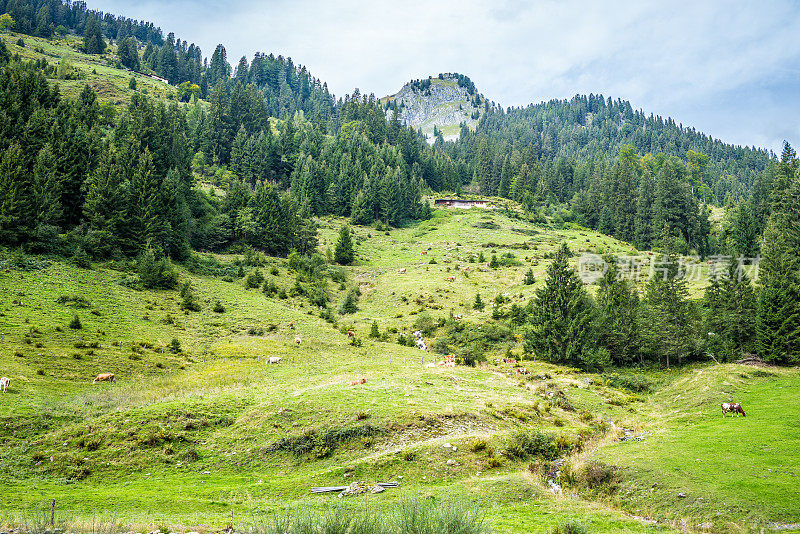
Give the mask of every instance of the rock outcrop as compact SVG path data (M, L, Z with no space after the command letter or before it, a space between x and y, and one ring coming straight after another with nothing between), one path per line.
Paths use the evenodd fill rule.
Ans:
M441 132L445 140L454 140L459 137L460 125L464 122L469 128L474 129L485 108L485 98L476 91L471 81L463 76L448 73L422 80L415 80L405 84L399 93L380 99L386 110L387 118L391 120L395 105L399 111L399 119L405 126L412 126L421 130L431 144L434 140L434 126Z

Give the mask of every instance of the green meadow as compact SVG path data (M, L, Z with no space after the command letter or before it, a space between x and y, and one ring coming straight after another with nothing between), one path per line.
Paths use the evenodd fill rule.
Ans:
M519 375L512 364L495 364L493 359L523 354L518 338L496 343L486 363L451 368L435 365L442 356L397 343L424 322L442 324L458 314L470 330L489 324L496 295L523 306L542 284L549 255L564 241L576 252L633 254L631 246L580 227L535 226L503 210L437 210L432 220L396 230L355 227L357 259L342 282L327 285L333 310L354 286L360 290L357 313L327 317L302 297L267 297L259 288L245 289L246 275L257 270L279 289L290 290L295 279L284 258L261 257L251 266L239 255L213 256L233 276L200 275L179 266L180 280L190 282L201 310L183 310L178 290L138 290L126 286L128 263L105 263L84 269L54 258L30 257L15 262L7 250L0 274L0 374L12 378L9 390L0 399L0 528L22 524L48 514L54 498L58 522L77 532L94 524L118 524L135 531L168 530L219 531L233 518L236 525L256 524L298 510L330 511L345 505L390 514L408 502L461 503L480 512L493 532L548 532L567 521L576 521L596 532L648 532L686 528L699 532L745 532L800 520L796 486L800 438L796 400L800 380L796 370L707 364L677 369L597 375L529 360L522 362L531 375ZM401 482L383 493L338 499L335 493L314 495L311 487L345 485L353 481ZM320 250L332 250L342 219L322 219L320 223ZM555 495L548 486L549 458L563 458L563 495ZM552 439L552 454L521 446L520 434L537 436L540 430ZM747 418L722 418L717 405L732 398L744 404ZM106 371L116 374L116 382L92 384L93 377ZM644 439L619 442L626 427ZM506 266L487 267L492 255L510 260ZM591 478L586 466L603 468L608 476ZM478 292L488 305L481 311L471 306ZM536 284L522 284L527 269L533 269ZM443 334L442 326L434 326L428 344ZM381 337L369 336L374 321ZM647 384L637 392L630 383Z

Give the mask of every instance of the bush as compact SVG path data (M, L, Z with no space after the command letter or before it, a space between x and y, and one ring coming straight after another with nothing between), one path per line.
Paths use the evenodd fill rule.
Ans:
M431 335L436 330L437 326L436 322L433 319L427 312L424 312L418 316L413 324L413 328L420 331L427 336Z
M178 284L178 276L171 264L166 258L161 258L157 260L153 249L149 249L142 253L137 260L137 273L139 277L139 285L145 289L174 289Z
M588 534L589 530L587 526L577 521L569 520L558 525L553 529L552 534Z
M347 293L341 303L339 307L338 311L340 315L357 313L358 309L357 305L358 295L358 290L352 287Z
M529 268L525 275L523 282L526 285L532 285L534 284L536 280L533 272L531 268Z
M200 311L201 309L199 302L196 297L189 282L186 282L182 287L180 292L182 299L182 303L181 305L182 309L192 311Z
M254 269L249 272L245 280L245 287L248 289L259 288L264 281L264 277L259 269Z
M545 433L537 429L529 432L524 431L520 431L514 434L507 445L504 453L510 458L523 460L532 457L540 457L547 460L554 460L558 455L558 450L553 436Z
M82 324L78 315L74 315L68 326L70 328L75 330L82 329Z
M612 373L603 376L608 386L624 389L634 392L641 393L646 393L652 391L652 383L644 374L626 374Z
M216 313L224 313L226 310L219 300L215 300L213 307L213 311Z
M181 345L180 341L176 338L173 338L170 343L169 348L170 352L174 354L178 354L181 353Z
M71 259L71 261L76 267L84 269L92 269L92 264L91 259L88 253L82 247L78 247Z
M373 321L370 331L369 336L370 338L377 339L381 337L377 321Z

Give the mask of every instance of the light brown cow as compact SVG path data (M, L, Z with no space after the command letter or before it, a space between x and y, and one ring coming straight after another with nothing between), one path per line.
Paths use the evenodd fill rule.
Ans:
M294 340L295 344L300 345L301 343L301 339L298 335Z
M349 330L347 331L347 335L350 339L351 338L355 337L355 332L353 330Z
M270 364L276 364L280 363L281 359L281 357L271 356L273 357L269 357L267 363Z
M407 268L402 268L398 270L398 273L401 274L405 274L407 270L405 269Z
M446 276L446 281L453 282L455 281L455 277L453 276L448 276L447 278Z
M523 367L520 367L516 368L516 373L520 375L529 375L530 373L530 371Z
M350 382L349 385L353 386L356 385L364 384L366 383L366 379L365 378L361 378Z
M0 377L0 389L1 389L3 393L5 393L10 384L10 379L6 377L2 377L1 379Z
M455 320L459 320L463 319L463 314L457 314L453 316Z
M115 379L115 375L112 373L101 373L96 376L92 383L94 384L98 382L108 381L109 382L113 383Z
M288 328L290 329L294 329L294 327L293 322L289 322L288 324Z

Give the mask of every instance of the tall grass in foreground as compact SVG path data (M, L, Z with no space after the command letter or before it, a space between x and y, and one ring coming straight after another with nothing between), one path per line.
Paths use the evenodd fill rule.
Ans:
M270 521L260 522L256 519L243 529L248 534L487 534L491 532L481 512L462 502L451 502L435 503L429 500L420 499L401 502L392 512L386 512L373 506L341 504L328 511L299 510L275 517Z

